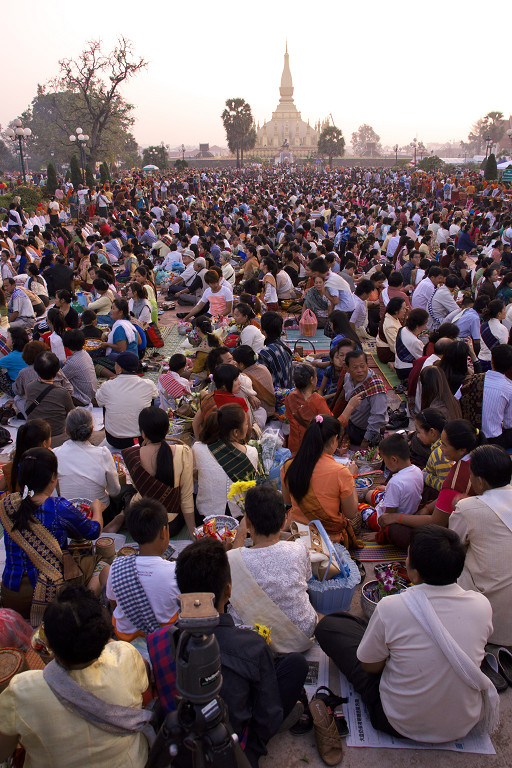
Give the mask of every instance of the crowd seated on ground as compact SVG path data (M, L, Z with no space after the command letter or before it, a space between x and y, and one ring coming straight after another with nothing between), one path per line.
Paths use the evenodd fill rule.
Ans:
M512 348L509 339L512 314L512 216L502 183L492 188L471 171L450 184L434 174L354 169L293 171L282 178L270 169L247 169L242 185L236 172L193 174L130 175L92 190L62 183L63 204L28 216L18 201L0 224L1 271L0 387L4 395L0 421L13 431L0 482L0 517L6 556L0 596L3 609L16 612L25 636L44 622L43 672L19 672L0 695L0 760L10 756L20 740L32 765L69 763L62 728L76 735L72 761L78 765L143 767L147 758L142 700L158 697L165 713L176 708L176 683L169 628L179 617L178 593L213 591L220 619L214 631L220 650L223 692L231 723L253 768L278 728L313 724L321 756L333 765L339 749L307 709L305 655L315 639L362 696L374 727L388 734L433 743L462 738L480 721L490 733L497 722L496 671L485 655L486 644L512 646L508 616L511 597ZM401 552L412 587L379 601L368 626L353 609L324 616L311 603L312 557L300 533L316 521L332 544L355 560L367 544ZM84 690L106 701L99 718L114 704L130 710L123 737L98 729L88 718L88 696L76 707ZM114 557L91 543L120 531L134 550ZM158 320L173 300L186 308L164 340ZM233 542L220 542L207 520L212 516L237 528ZM512 662L500 648L495 667L506 675ZM53 683L67 690L66 707L51 693ZM144 658L151 661L155 688L149 690ZM175 563L172 543L188 539ZM270 644L250 628L270 629ZM373 478L367 490L357 474ZM94 430L101 413L104 429Z

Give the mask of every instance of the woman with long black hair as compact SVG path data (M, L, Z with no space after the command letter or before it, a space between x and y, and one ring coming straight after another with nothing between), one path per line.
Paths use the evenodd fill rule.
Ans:
M353 476L357 471L355 464L346 465L337 462L332 456L337 449L341 433L341 422L331 415L318 414L311 422L305 433L297 453L293 459L286 462L281 471L282 486L285 503L291 506L291 517L298 522L306 524L315 519L319 519L333 541L352 543L354 539L352 525L360 530L360 520L357 495Z
M40 623L45 606L55 597L58 587L64 581L64 554L68 549L67 538L97 539L102 531L104 505L96 499L91 506L91 519L63 497L53 496L57 483L58 464L56 455L47 448L41 447L27 450L20 461L18 477L20 492L11 493L0 500L0 520L5 530L4 534L6 561L2 577L2 605L17 611L35 626Z
M169 445L166 439L169 429L169 417L165 411L155 406L148 406L139 413L139 427L143 440L142 445L124 449L122 453L134 485L140 495L134 498L144 496L155 499L164 505L168 513L169 525L169 536L174 536L186 525L191 536L194 529L193 476L193 460L190 448L182 443Z

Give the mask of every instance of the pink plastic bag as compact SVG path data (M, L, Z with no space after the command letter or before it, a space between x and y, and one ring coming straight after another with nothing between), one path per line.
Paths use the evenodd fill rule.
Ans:
M304 337L311 337L315 336L317 329L318 325L318 321L314 313L310 309L306 309L303 313L300 320L299 326L301 333Z

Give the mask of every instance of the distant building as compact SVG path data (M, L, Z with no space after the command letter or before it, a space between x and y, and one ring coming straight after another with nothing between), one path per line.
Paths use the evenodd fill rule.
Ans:
M284 58L284 66L281 79L279 104L272 114L272 119L260 127L259 122L256 127L257 137L256 143L252 153L263 159L293 162L294 158L300 158L304 159L316 155L319 135L324 127L328 124L327 120L322 122L318 121L313 127L301 119L301 115L294 103L293 96L294 89L289 64L289 55L286 47Z
M205 158L211 158L214 156L209 150L209 144L207 143L205 144L199 144L199 152L194 157L200 159Z

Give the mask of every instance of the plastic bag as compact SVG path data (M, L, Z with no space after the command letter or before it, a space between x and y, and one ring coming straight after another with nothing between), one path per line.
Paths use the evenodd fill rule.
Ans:
M315 336L317 329L318 325L318 321L314 313L310 309L306 309L303 313L300 320L299 326L301 333L304 337L311 337Z

